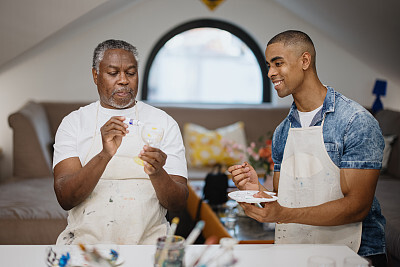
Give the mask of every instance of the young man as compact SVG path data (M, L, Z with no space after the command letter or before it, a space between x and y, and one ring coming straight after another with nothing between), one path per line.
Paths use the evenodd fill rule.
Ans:
M240 203L247 215L261 222L276 222L275 243L323 243L346 244L360 255L371 258L375 266L386 266L384 226L386 221L381 214L379 204L374 195L381 165L384 142L378 123L368 111L358 104L337 92L332 88L321 83L317 75L315 60L316 54L312 40L303 32L290 30L278 34L269 41L265 53L267 63L269 67L268 74L280 98L292 95L294 102L287 117L276 129L273 136L272 155L274 163L274 190L278 192L279 202L265 203L263 208L244 203ZM258 190L260 186L256 174L251 166L246 163L242 165L231 166L229 170L237 187L242 190ZM269 197L264 193L258 192L257 196Z
M126 244L155 244L159 236L166 235L169 225L165 217L167 210L177 211L184 208L188 196L186 163L183 143L178 124L164 112L135 99L138 91L138 65L136 48L130 44L119 40L107 40L97 46L94 52L92 74L99 94L100 100L74 111L63 119L56 134L54 158L54 188L60 205L68 211L68 225L58 238L57 244L92 244L103 243ZM145 145L141 138L141 129L145 123L152 123L165 131L159 148Z

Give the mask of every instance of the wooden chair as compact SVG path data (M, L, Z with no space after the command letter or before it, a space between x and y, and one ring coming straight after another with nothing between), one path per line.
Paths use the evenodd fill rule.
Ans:
M199 217L198 219L205 221L205 226L202 232L204 238L206 239L211 236L216 236L219 242L220 239L224 237L232 237L230 235L208 203L202 202L201 205ZM200 197L197 194L192 187L188 183L189 193L187 204L187 210L192 220L196 220L197 210L199 206ZM241 240L238 244L274 244L274 240Z
M208 203L202 202L200 209L199 220L203 220L205 223L202 233L204 238L206 239L211 236L215 236L219 240L224 237L231 237L227 231L222 224L217 216L211 208ZM192 220L196 220L197 211L199 207L200 197L196 193L192 187L188 183L189 193L187 204L187 210Z

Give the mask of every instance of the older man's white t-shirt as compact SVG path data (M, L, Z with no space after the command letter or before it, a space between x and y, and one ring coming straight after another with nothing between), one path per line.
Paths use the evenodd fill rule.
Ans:
M153 123L164 128L164 136L159 148L168 156L164 168L167 173L171 175L178 175L187 178L187 168L185 156L185 149L183 143L182 136L178 125L174 119L165 112L142 102L138 101L134 107L127 109L109 109L102 107L98 101L97 101L72 112L63 119L56 133L54 148L53 169L60 162L65 159L78 156L83 166L90 159L86 159L95 134L100 134L100 128L113 116L124 116L132 119L136 119L143 123Z

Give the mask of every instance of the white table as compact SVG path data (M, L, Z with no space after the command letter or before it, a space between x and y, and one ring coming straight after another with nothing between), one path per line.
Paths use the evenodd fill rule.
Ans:
M319 255L328 256L336 260L336 267L342 267L344 258L348 256L356 256L358 255L346 246L334 245L275 245L263 244L261 245L236 245L234 248L234 254L238 260L236 267L276 266L307 267L307 259L313 255ZM50 246L43 245L2 245L0 248L0 257L1 261L0 266L9 267L41 267L46 266L47 251ZM117 249L121 258L124 262L123 266L139 266L144 267L149 266L153 266L153 258L155 251L155 246L151 245L122 245L118 246L114 245L99 245L95 248L108 251L111 248ZM51 246L57 253L70 252L71 258L80 257L80 249L76 246ZM194 245L187 248L186 253L186 262L189 263L204 249L205 245ZM212 245L209 252L217 251L220 245Z

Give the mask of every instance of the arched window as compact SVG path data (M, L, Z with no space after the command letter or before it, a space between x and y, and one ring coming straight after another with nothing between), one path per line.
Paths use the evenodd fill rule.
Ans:
M152 103L190 103L235 104L258 104L270 102L270 83L267 76L267 68L264 55L254 40L243 30L229 23L212 19L206 19L193 21L180 25L163 36L155 45L146 64L142 92L142 99Z

